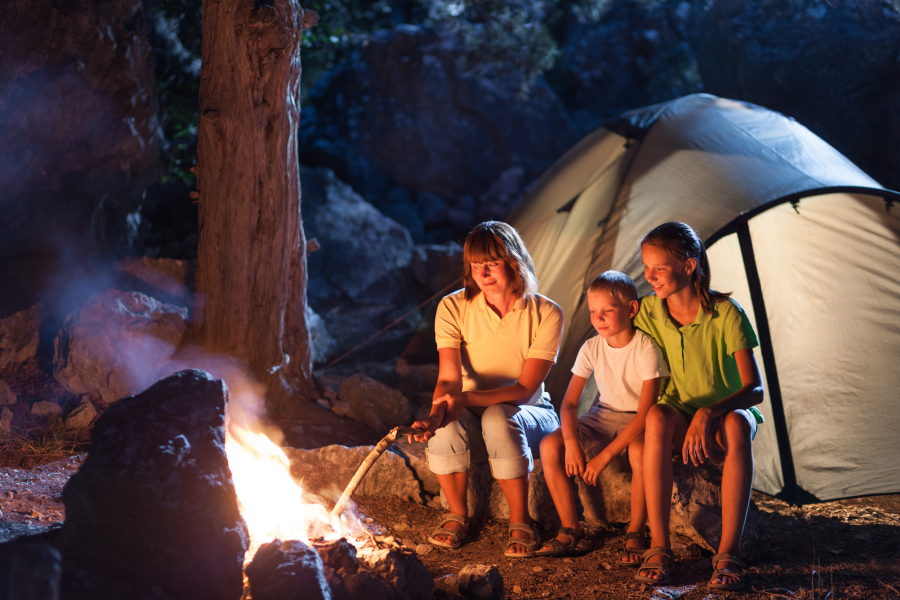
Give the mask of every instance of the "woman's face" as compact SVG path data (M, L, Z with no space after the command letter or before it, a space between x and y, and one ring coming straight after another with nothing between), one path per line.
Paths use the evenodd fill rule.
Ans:
M515 277L511 267L504 260L498 260L481 263L470 263L472 277L482 292L487 296L497 296L509 294L513 292Z
M651 285L658 298L664 299L682 290L691 283L691 275L696 265L693 259L682 261L673 256L669 252L650 245L644 244L641 249L645 278Z

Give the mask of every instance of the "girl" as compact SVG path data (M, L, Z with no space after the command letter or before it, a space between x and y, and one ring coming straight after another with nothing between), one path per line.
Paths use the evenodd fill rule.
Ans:
M657 341L668 361L670 376L660 401L647 413L643 455L644 484L652 544L635 579L650 584L668 584L675 565L668 531L673 480L672 452L679 451L684 462L697 465L708 460L720 465L724 457L722 484L722 534L718 553L712 558L714 573L708 585L710 589L744 590L743 564L737 556L749 501L753 472L752 441L762 417L754 407L764 399L761 377L752 349L759 343L744 311L726 294L709 289L710 272L706 249L694 230L684 223L666 223L650 231L640 242L645 276L655 293L645 297L634 323Z
M415 440L428 443L428 464L437 477L450 509L428 539L435 546L457 549L468 530L467 487L471 448L486 448L492 472L506 496L510 510L510 535L505 556L512 557L532 557L540 546L540 540L527 511L528 475L533 468L533 452L538 450L541 439L560 425L543 384L557 356L564 318L560 307L537 292L537 283L532 260L516 230L506 223L491 221L478 225L466 239L463 251L465 288L442 299L435 318L436 341L439 352L439 375L429 418L412 426L426 431Z

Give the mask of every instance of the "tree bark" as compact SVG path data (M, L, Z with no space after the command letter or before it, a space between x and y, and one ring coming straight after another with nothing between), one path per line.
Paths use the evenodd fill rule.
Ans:
M204 347L207 352L232 357L248 365L254 374L268 386L267 403L271 419L295 417L301 397L310 398L313 390L309 331L306 322L306 244L301 224L297 134L300 112L300 45L302 29L315 25L315 13L303 11L295 0L269 0L269 5L247 0L204 0L197 169L200 229L191 341Z

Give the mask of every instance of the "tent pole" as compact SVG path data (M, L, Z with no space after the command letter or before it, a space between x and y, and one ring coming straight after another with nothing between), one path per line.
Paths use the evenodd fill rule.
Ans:
M766 310L749 229L748 220L738 224L736 231L742 255L758 330L760 347L763 358L766 377L780 459L783 478L783 499L792 504L799 504L799 496L790 442L775 360Z

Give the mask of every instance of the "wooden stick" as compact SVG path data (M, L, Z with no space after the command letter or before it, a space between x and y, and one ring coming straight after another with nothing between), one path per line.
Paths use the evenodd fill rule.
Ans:
M398 436L409 435L421 435L423 430L400 426L394 428L378 443L364 460L342 494L331 512L332 517L336 517L340 515L344 505L375 462L396 440Z

